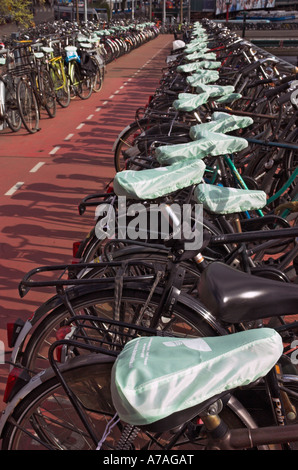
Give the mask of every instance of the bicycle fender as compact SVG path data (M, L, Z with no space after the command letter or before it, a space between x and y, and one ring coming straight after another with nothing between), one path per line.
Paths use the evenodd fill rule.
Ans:
M120 133L116 139L113 145L112 150L114 152L122 136L131 128L132 124L130 124L124 128Z
M21 330L17 338L11 354L11 361L14 365L16 363L23 344L33 326L39 321L43 318L51 311L63 304L62 299L56 295L45 302L35 311L30 319L26 321ZM13 367L13 365L10 365L10 371Z
M9 370L11 371L14 366L12 365L17 362L17 358L19 354L20 350L21 347L33 325L32 324L30 320L27 320L23 326L18 336L12 351L10 360L12 363Z
M10 372L13 367L13 364L15 364L25 340L33 326L48 313L62 303L61 299L56 296L54 296L42 304L34 313L30 319L25 322L17 338L11 354L11 358L10 359L12 363L10 367Z
M35 387L39 386L42 382L41 377L46 371L42 371L31 379L25 386L20 389L20 390L7 405L2 414L0 420L0 438L2 438L2 434L5 426L9 418L13 412L18 403L26 397Z
M18 404L21 401L28 395L37 387L41 385L44 382L50 379L56 375L54 371L51 367L44 370L32 377L30 381L25 385L20 390L12 399L7 405L2 414L0 418L0 438L1 438L5 426L10 416L12 415L15 408ZM108 355L98 354L100 355L88 356L88 365L92 364L92 363L96 364L104 362L108 362L113 363L116 359L113 357ZM76 367L86 364L86 355L75 357L72 361L71 361L61 365L60 369L63 373L63 369L66 368L69 370L69 368Z

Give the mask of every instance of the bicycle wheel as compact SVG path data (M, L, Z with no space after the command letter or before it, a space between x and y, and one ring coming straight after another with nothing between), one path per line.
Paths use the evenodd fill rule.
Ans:
M48 367L48 351L51 344L56 341L57 330L71 317L70 313L63 304L52 309L40 322L35 329L19 359L23 365L33 371L38 372ZM158 325L153 328L165 330L176 336L182 337L195 336L214 336L215 332L199 314L202 305L188 296L184 295L179 297L178 301L173 310L171 317L163 317L158 320ZM139 316L138 322L150 328L153 316L161 300L161 292L155 292L151 299L149 299L149 292L145 285L132 290L124 286L119 304L121 321L134 324ZM112 319L114 314L115 300L115 293L114 288L99 291L91 291L85 294L75 296L71 302L76 315L91 315L103 318Z
M63 86L56 90L56 98L58 103L62 108L66 108L69 106L71 98L70 88L68 79L65 78L66 82Z
M5 118L8 125L10 129L14 132L18 132L22 125L22 120L18 108L17 100L16 95L16 87L13 80L13 77L9 77L9 78L5 83ZM3 79L0 77L1 81Z
M91 56L91 60L95 63L96 67L96 73L94 78L93 79L93 91L97 93L102 89L102 87L104 79L104 67L98 63L98 62L95 57Z
M193 450L205 450L207 445L204 429L197 416L190 421L172 430L161 432L150 432L128 425L120 420L116 422L116 414L111 395L111 372L113 364L110 358L105 358L99 355L93 355L87 358L84 365L78 364L80 358L77 358L64 367L63 378L78 400L90 427L92 431L88 432L83 424L69 398L56 377L47 378L42 377L33 390L17 405L9 419L4 430L1 450L95 450L100 442L99 449L104 451L119 450ZM256 427L255 423L248 412L236 398L232 397L220 413L220 416L230 428ZM114 423L107 434L107 426ZM46 371L45 377L50 373Z
M77 87L77 95L83 100L87 100L91 96L93 89L94 80L92 76L81 76L80 80Z
M2 450L95 450L96 446L86 431L63 388L56 377L52 377L38 386L27 396L22 400L15 410L4 431L2 446ZM71 389L78 395L82 383L88 387L96 382L91 377L96 373L96 380L102 389L97 398L101 399L103 410L98 412L86 411L89 419L100 438L106 426L106 422L115 412L112 405L109 390L111 367L110 363L102 364L98 363L95 372L95 367L74 367L65 372L64 377ZM14 426L13 420L18 424ZM118 431L119 438L121 433Z
M34 92L30 84L25 80L20 80L17 87L17 93L16 93L19 112L24 126L29 133L34 133L39 130L39 109L36 97Z
M148 128L152 126L147 119L142 119L132 123L126 128L123 131L118 138L118 142L115 143L114 156L114 165L116 172L122 171L125 167L126 157L125 156L125 152L132 148L134 143L135 139L139 136Z
M56 99L58 103L62 108L66 108L69 106L70 102L70 90L69 81L66 77L64 71L65 70L62 70L58 67L50 67L50 72L51 78L53 82L55 91Z
M40 81L39 85L42 92L43 98L43 104L50 118L54 118L56 114L56 108L57 110L56 102L56 98L54 86L53 82L49 73L46 69L43 69L40 74L40 78L39 76Z
M79 96L82 100L86 100L91 96L92 92L92 86L93 82L91 77L83 77L81 71L79 63L75 61L70 64L70 70L69 74L70 78L70 82L72 90L72 97L76 95Z

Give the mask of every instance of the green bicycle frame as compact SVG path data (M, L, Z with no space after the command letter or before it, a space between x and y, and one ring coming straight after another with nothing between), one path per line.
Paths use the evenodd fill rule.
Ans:
M232 172L233 176L237 179L239 186L243 189L249 189L244 181L242 177L238 171L233 161L230 156L226 155L224 156L224 160L229 168ZM264 216L263 212L261 210L257 210L258 215L262 217Z

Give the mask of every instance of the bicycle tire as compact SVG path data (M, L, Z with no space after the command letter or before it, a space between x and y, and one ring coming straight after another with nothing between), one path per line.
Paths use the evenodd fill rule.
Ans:
M37 100L34 92L30 84L25 80L20 80L17 87L17 100L19 112L24 126L28 132L33 134L39 130L39 108Z
M123 157L123 153L132 147L134 142L136 138L142 134L145 130L152 126L152 122L145 118L132 122L126 129L124 133L120 134L118 141L115 145L114 154L114 165L116 172L122 171L125 167L125 163L126 159Z
M67 319L71 317L70 313L63 305L56 307L45 316L36 327L31 335L27 344L19 359L23 366L35 372L38 372L48 367L48 348L56 339L56 333L57 329L64 325ZM216 334L214 330L199 314L201 307L199 303L189 296L184 295L179 298L177 303L173 310L172 319L170 323L164 319L159 319L159 327L162 329L171 327L171 333L175 327L179 334L202 336L213 336ZM111 319L113 315L115 293L114 288L99 291L91 291L73 298L71 302L74 310L78 316L82 311L84 315L89 314L104 318ZM138 311L144 304L148 297L149 292L145 285L139 288L131 289L127 287L123 287L123 291L121 297L121 311L123 318L120 320L133 324L135 315L137 315ZM143 315L143 323L147 326L151 318L161 299L161 292L155 292L146 309Z
M69 81L65 75L64 70L62 71L58 68L51 66L50 67L50 73L54 86L55 91L56 99L58 103L62 108L66 108L69 106L70 102L70 92Z
M5 85L5 118L6 122L10 129L14 132L18 132L22 125L22 120L18 108L17 100L16 95L16 87L14 82L13 77L9 77L5 83L2 77L0 77L0 80L4 82Z
M72 100L76 98L76 89L75 82L76 84L75 69L75 62L71 61L67 64L66 75L69 83L70 91L70 99Z
M35 387L17 406L13 412L12 419L7 423L3 433L2 450L39 450L88 450L95 449L94 444L91 440L87 438L86 432L67 396L61 386L56 376L54 376ZM102 387L110 382L111 367L111 363L107 362L106 364L96 364L98 380L101 377L100 383ZM86 367L69 368L69 372L78 378L84 384L84 378L88 376L88 366ZM46 416L45 409L53 417L57 418L56 425ZM66 380L74 386L75 380L68 378L68 374L66 370L65 376ZM26 434L23 434L22 428L26 429ZM14 426L13 419L16 422L18 427ZM22 436L26 442L22 444ZM92 374L94 375L94 368L92 368ZM36 435L40 440L36 440ZM50 428L53 424L53 430ZM106 392L107 385L104 389ZM110 418L110 414L106 413ZM66 429L62 428L66 425ZM30 440L30 433L32 437Z
M57 106L56 101L56 97L54 85L52 80L50 74L47 69L43 68L40 73L39 82L41 92L42 90L43 100L43 105L47 113L50 118L54 118L56 115Z
M80 66L77 61L74 63L75 77L77 82L75 88L75 90L77 95L80 99L85 100L89 99L92 93L93 89L93 81L92 76L83 76L81 70Z
M16 132L18 132L21 128L22 124L22 120L18 110L13 108L8 108L6 111L6 117L5 117L7 124L11 130L11 131Z
M114 51L111 45L106 40L104 43L103 49L105 60L105 61L107 64L111 62L114 58Z
M91 60L95 63L96 67L96 73L93 82L93 91L96 93L100 92L102 88L104 79L104 67L97 61L95 57L91 56Z
M66 84L60 89L56 91L56 99L58 103L62 108L66 108L69 106L71 99L71 95L69 83L68 79L66 79Z

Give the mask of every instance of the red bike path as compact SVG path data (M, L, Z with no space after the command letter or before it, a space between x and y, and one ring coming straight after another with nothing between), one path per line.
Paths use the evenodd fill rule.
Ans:
M24 129L15 134L8 131L0 131L0 213L1 217L0 270L0 339L8 350L6 335L6 324L19 318L26 320L40 304L56 293L53 289L31 290L22 300L18 293L18 284L27 272L39 266L70 263L72 258L72 243L88 233L94 222L94 211L91 210L81 217L77 210L78 203L87 195L102 191L115 174L112 149L113 144L120 131L133 121L136 109L146 104L150 95L158 86L165 60L171 49L173 39L172 35L162 35L108 65L102 90L85 101L75 98L67 109L57 108L57 116L52 120L43 114L40 123L41 131L30 136ZM4 408L2 396L6 381L8 367L0 364L0 409Z

